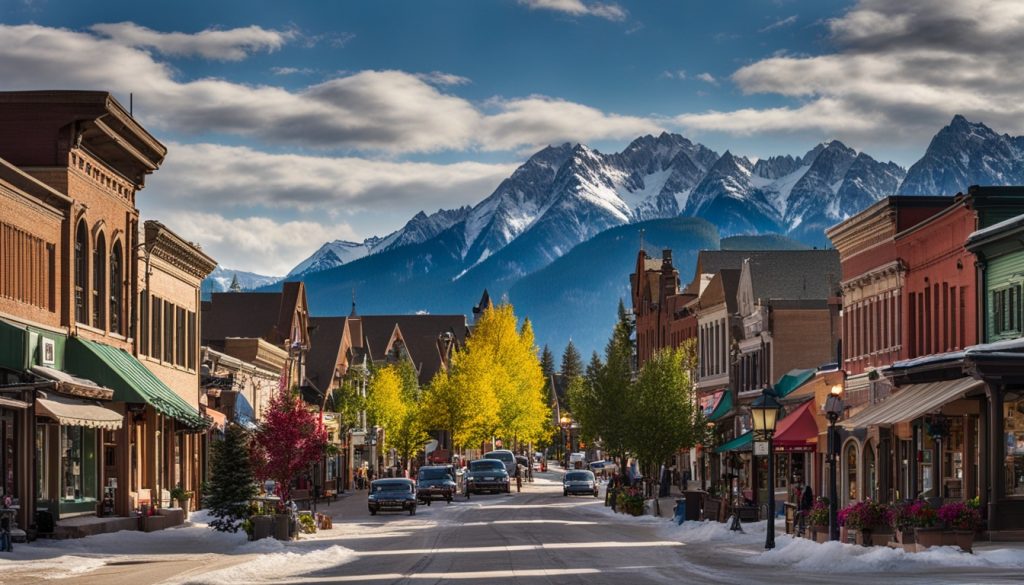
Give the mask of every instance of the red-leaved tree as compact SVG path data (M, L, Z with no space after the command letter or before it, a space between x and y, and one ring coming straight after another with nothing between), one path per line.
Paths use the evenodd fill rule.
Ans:
M265 419L256 432L252 450L255 473L259 480L271 479L275 481L282 501L289 501L292 481L298 474L305 471L323 456L327 445L327 433L316 414L308 409L294 392L279 391L271 399Z

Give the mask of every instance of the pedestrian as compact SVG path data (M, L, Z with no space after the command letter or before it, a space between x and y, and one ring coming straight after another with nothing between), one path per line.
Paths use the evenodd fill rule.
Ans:
M517 463L515 471L515 477L517 492L521 492L522 484L522 466Z
M800 503L800 507L801 511L809 512L813 508L814 500L813 492L811 487L808 483L804 488L802 497Z

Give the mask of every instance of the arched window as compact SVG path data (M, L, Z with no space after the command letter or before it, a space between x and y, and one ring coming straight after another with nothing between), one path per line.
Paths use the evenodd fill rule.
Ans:
M84 221L80 221L76 231L74 264L75 268L74 274L75 284L75 314L75 322L87 323L87 317L86 296L88 288L88 231Z
M119 334L124 334L122 327L122 312L124 287L123 280L123 257L120 240L113 245L110 257L110 285L111 293L109 299L110 331Z
M92 326L98 329L105 329L106 324L105 314L106 316L106 253L105 239L102 233L97 236L95 248L93 252L92 311L93 310Z
M846 445L844 458L846 463L847 488L846 490L847 502L857 501L859 498L857 479L857 459L858 461L857 446L855 441L851 440Z

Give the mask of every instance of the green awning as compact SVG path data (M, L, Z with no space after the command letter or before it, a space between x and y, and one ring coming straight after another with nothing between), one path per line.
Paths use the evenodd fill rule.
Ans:
M79 337L72 337L66 358L68 370L114 390L113 401L150 404L161 414L171 417L193 429L204 429L209 426L209 421L165 384L133 356L125 351L102 343L90 341Z
M731 451L750 450L753 440L753 431L749 431L741 435L716 448L716 452L722 453Z
M778 380L774 387L777 398L783 398L801 386L814 377L817 371L814 369L795 369L789 371Z
M0 367L18 371L26 370L28 366L27 351L27 345L28 335L26 327L0 318Z
M707 420L711 422L716 422L721 419L732 410L733 406L732 390L727 388L720 399L718 404L712 412L707 416Z

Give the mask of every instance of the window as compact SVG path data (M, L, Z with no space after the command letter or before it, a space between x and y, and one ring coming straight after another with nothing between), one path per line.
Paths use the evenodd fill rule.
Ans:
M110 286L111 292L109 300L110 306L109 314L110 316L110 329L112 333L123 334L122 321L121 314L123 302L123 260L120 242L116 242L113 247L110 257Z
M140 353L143 355L150 355L149 351L150 335L150 311L148 291L143 290L140 294L140 312L139 339Z
M186 365L186 314L183 307L176 307L176 319L175 338L176 346L176 359L175 363L180 366Z
M1005 495L1010 496L1024 496L1024 399L1004 402L1004 429L1005 437L1003 443L1005 447L1004 466Z
M188 312L188 331L187 350L188 354L187 363L187 368L190 370L195 370L196 368L197 331L197 321L195 312Z
M163 304L161 299L154 296L152 299L152 325L151 340L152 350L149 355L154 358L159 359L161 355L162 342Z
M999 336L1015 334L1021 332L1021 285L1017 284L992 291L992 333Z
M92 326L99 329L106 329L106 262L105 239L102 233L97 237L96 246L93 252L92 310Z
M92 501L96 499L97 492L96 461L96 430L77 426L60 426L62 462L62 491L60 498L62 502L75 502Z
M75 289L74 293L75 297L75 322L86 323L86 298L85 296L88 285L88 264L87 260L88 248L88 233L86 228L85 221L81 221L78 226L76 235L75 246Z
M163 361L173 364L174 356L174 328L175 306L168 302L165 302L163 332L164 336L163 345Z

